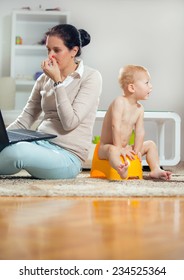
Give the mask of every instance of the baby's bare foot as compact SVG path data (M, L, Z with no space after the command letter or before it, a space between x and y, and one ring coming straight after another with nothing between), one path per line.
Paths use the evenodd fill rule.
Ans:
M128 173L128 167L129 165L127 161L125 164L121 163L120 164L117 169L118 174L120 175L122 179L125 179L127 177Z
M151 171L149 175L151 178L156 179L166 180L170 180L171 178L172 173L169 171L167 171L160 169L159 170Z

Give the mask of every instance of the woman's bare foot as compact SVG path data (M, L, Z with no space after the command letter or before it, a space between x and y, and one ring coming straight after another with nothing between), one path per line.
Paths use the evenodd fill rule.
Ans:
M117 169L117 171L121 178L124 179L126 178L128 174L128 171L129 163L127 162L124 163L126 164L120 163Z
M149 175L150 177L154 179L169 180L171 179L171 174L173 174L169 171L167 171L160 169L156 169L158 170L151 171Z

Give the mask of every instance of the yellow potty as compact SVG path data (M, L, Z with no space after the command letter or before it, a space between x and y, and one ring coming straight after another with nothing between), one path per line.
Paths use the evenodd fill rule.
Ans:
M108 160L100 160L98 157L98 152L99 142L96 146L93 157L92 161L92 165L90 173L90 177L95 178L105 178L111 180L119 180L136 179L142 179L143 177L142 166L140 161L136 155L134 160L128 160L130 164L128 168L128 174L126 178L124 179L122 179L118 173L115 169L111 167ZM123 158L121 156L122 162L124 162Z

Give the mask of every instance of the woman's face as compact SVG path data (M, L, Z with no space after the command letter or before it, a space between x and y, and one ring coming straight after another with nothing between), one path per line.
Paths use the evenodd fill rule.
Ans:
M78 47L75 47L71 50L68 49L64 44L63 40L59 38L56 36L47 36L46 43L46 47L48 51L48 58L52 61L53 58L56 58L55 59L58 64L60 70L64 69L70 65L70 63L73 63L74 58L78 50Z

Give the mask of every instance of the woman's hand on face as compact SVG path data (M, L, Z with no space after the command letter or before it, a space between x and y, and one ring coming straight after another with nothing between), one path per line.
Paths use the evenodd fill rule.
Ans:
M59 68L57 63L55 59L53 58L49 59L49 58L45 60L44 60L41 65L41 67L44 73L55 82L61 81L61 77Z

